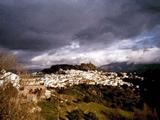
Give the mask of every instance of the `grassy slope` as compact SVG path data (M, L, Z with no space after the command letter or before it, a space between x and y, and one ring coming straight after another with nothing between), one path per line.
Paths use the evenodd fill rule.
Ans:
M133 117L133 112L126 111L118 108L113 109L115 108L113 108L105 107L104 105L92 102L90 103L81 102L81 103L76 104L72 104L68 105L65 103L60 103L59 112L59 116L62 118L66 119L67 112L70 112L74 110L79 109L83 111L85 113L91 112L95 114L96 114L97 118L100 120L105 120L107 119L107 115L106 117L102 112L102 111L108 114L109 115L115 114L116 116L116 114L125 117L123 118L132 119ZM57 107L59 106L55 106L52 104L55 104L48 101L44 101L40 103L40 105L42 108L42 114L46 120L57 120L58 115L58 111Z
M42 109L42 113L43 117L47 120L57 120L58 116L64 119L67 119L67 115L73 111L74 110L80 110L85 114L90 113L88 112L94 113L99 120L108 120L123 118L127 120L129 120L133 119L134 116L136 111L132 111L124 109L122 108L124 107L113 107L109 105L108 105L105 103L109 100L102 97L101 94L95 93L96 91L97 93L99 87L89 86L83 86L85 88L82 88L82 86L74 86L75 87L71 87L64 90L57 90L57 92L54 92L54 93L56 97L52 97L51 100L45 101L40 102L39 104ZM84 99L86 95L90 97L89 100L90 101L85 101ZM138 109L137 111L138 111L140 115L143 114L143 110ZM116 100L112 101L112 102L116 102L114 101ZM129 98L132 99L132 98L133 97ZM111 101L109 101L110 104Z

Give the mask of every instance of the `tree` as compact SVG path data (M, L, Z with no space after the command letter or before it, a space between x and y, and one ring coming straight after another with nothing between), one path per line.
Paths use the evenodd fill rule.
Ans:
M7 70L11 70L22 71L22 65L21 64L17 62L16 56L12 53L5 51L0 51L0 70L4 69Z

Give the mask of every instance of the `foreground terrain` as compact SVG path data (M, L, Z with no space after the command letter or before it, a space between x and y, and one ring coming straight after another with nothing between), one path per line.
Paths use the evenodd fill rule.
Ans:
M43 120L83 120L158 120L158 109L150 104L146 97L143 93L142 86L146 78L138 74L115 72L105 72L94 70L79 69L71 67L71 69L67 69L59 68L55 71L47 70L47 73L43 72L44 73L39 72L30 74L26 76L24 75L18 75L11 72L1 71L0 79L1 89L0 98L1 96L0 119L10 119L14 118L16 120L20 118L26 120L26 119ZM25 106L25 110L23 109Z

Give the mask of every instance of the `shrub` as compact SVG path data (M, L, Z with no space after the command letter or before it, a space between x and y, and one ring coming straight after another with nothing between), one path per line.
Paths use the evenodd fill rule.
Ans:
M18 94L18 92L16 88L15 89L11 83L7 83L2 86L0 86L0 120L34 120L39 119L39 120L41 119L37 117L41 117L37 114L34 114L30 113L30 108L35 106L31 103L25 103L27 102L22 103L22 101L24 101ZM5 51L1 51L3 52L0 52L0 70L4 69L8 71L15 71L21 73L26 73L26 72L22 66L21 64L17 63L16 56L13 54ZM21 79L21 86L23 81ZM23 75L24 77L24 74Z
M16 67L14 66L17 66L16 57L12 54L8 52L0 52L0 62L1 60L0 65L0 69L11 70L12 70Z
M69 113L65 116L70 120L98 120L98 119L95 114L91 112L87 113L85 113L81 110L79 109L75 109L77 110L74 110L70 112L67 112Z
M21 99L22 98L18 97L18 93L17 89L12 86L13 85L9 83L9 84L5 85L7 86L0 87L0 120L33 120L40 119L40 116L37 114L33 114L29 112L31 107L33 107L33 105L28 103L23 103L22 104Z
M18 63L18 62L15 55L13 53L5 51L1 51L0 54L0 70L4 69L8 71L9 70L15 70L21 72L23 71L24 73L24 69L22 65L23 64Z
M82 119L84 115L83 116L83 111L82 111L78 109L79 110L74 110L70 112L68 112L67 118L70 120L78 120Z
M95 116L97 115L91 112L90 112L86 114L84 114L84 119L87 120L97 120L99 119Z

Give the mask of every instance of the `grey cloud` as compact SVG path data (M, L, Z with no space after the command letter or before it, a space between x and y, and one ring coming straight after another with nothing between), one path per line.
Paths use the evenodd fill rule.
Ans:
M158 0L145 0L145 2L142 0L136 0L137 3L144 9L149 11L153 13L153 12L158 13L156 12L160 12L160 1Z
M160 24L160 20L159 22L160 16L160 11L157 10L160 6L160 4L158 1L154 0L154 2L144 1L137 0L137 2L135 2L124 0L120 0L122 1L116 1L116 3L121 2L117 8L118 12L114 12L116 8L113 7L110 11L112 15L107 15L93 26L91 26L80 31L75 35L77 39L79 39L82 41L93 41L97 42L100 41L98 36L102 36L103 34L110 33L105 38L101 40L103 42L105 41L109 43L113 41L111 40L118 39L125 39L135 37L146 31L150 31L155 27ZM152 9L156 12L151 12L150 9L154 4L156 8L157 6L157 9Z
M145 32L153 34L155 28L160 25L160 4L159 0L119 0L117 1L109 0L47 0L4 0L0 2L0 48L4 48L9 49L14 51L18 50L23 52L18 55L22 59L26 62L30 60L33 57L41 54L47 52L55 53L55 51L63 47L69 45L73 41L78 41L80 44L80 51L82 52L105 48L111 45L112 43L122 39L133 39L138 36ZM153 45L159 47L159 29L157 29L157 34L154 34Z
M0 33L1 34L0 39L1 46L12 49L31 50L49 50L49 49L61 47L68 44L72 39L77 39L84 44L92 42L96 44L98 40L104 43L109 43L116 39L121 39L133 37L138 35L146 30L150 30L159 23L160 16L158 12L153 13L146 10L153 7L157 10L159 3L155 0L151 2L148 0L144 1L140 0L133 1L123 0L118 1L104 0L101 1L97 0L68 1L64 0L56 0L52 1L46 0L47 1L39 0L28 1L24 0L20 1L16 0L8 0L6 1L1 1L0 8L1 8L0 19L1 26Z
M1 26L0 33L1 34L0 39L1 46L4 47L12 49L31 50L38 50L36 51L60 47L66 45L69 40L71 40L71 35L72 37L73 32L80 28L81 26L87 24L83 21L85 21L91 17L86 17L85 14L83 10L79 8L75 8L72 6L68 4L62 3L57 1L53 2L47 2L43 4L41 2L37 5L38 4L32 4L12 5L14 6L0 4L1 11L0 16L0 22Z

